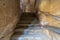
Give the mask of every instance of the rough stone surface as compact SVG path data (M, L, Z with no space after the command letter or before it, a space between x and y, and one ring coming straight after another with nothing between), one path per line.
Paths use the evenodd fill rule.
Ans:
M20 12L19 1L17 0L0 0L0 38L4 37L3 38L7 36L12 32L13 32L13 28L14 29L16 24L18 21L18 15L20 14L19 10ZM1 40L2 40L3 39L1 39ZM7 39L6 38L6 40L7 40Z
M35 24L38 24L38 23L36 19L29 26L27 29L21 29L25 31L22 31L23 33L22 35L18 32L19 34L15 34L15 35L13 35L13 37L11 38L11 40L60 40L60 34L58 34L60 31L58 31L58 29L57 30L55 28L52 28L48 26L48 28L45 28L46 27L40 26L40 25L35 25ZM20 30L21 31L21 30ZM56 33L57 32L57 33Z

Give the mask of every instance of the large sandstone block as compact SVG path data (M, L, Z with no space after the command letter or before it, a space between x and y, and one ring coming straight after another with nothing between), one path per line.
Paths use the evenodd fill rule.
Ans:
M6 38L7 35L8 37L11 32L12 35L13 29L14 29L16 24L17 24L19 18L20 10L20 5L19 7L20 3L19 5L19 0L0 0L0 38L5 38L4 37ZM1 39L1 40L2 40L3 39ZM8 39L6 39L6 40L7 40Z
M47 25L55 27L60 28L60 7L59 3L60 5L60 0L41 0L39 4L39 8L38 6L39 10L39 19L41 24L43 25Z
M49 14L54 15L60 17L60 7L59 3L60 5L60 0L41 0L39 7L39 10L44 12L48 12Z

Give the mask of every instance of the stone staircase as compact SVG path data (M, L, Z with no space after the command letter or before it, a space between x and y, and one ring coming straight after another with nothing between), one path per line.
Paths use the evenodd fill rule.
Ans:
M27 29L33 20L37 18L35 14L36 13L22 13L20 20L20 21L17 25L17 27L16 27L13 35L12 36L11 40L18 40L19 36L23 35L25 30L26 29Z
M18 23L16 28L22 28L20 27L24 28L22 27L27 27L36 17L35 13L22 13L20 20L20 22Z
M11 38L11 40L52 40L52 36L51 39L49 35L47 35L47 32L46 29L48 29L49 30L53 32L58 34L59 32L60 34L60 29L57 29L49 27L49 26L45 29L46 28L43 28L39 25L38 20L35 19L37 19L35 14L33 13L34 14L30 13L23 13L21 16L20 22L18 23L16 29L15 27L14 33ZM57 38L56 36L57 40L59 39L60 40L59 37L59 35ZM46 32L44 32L45 30L46 31Z

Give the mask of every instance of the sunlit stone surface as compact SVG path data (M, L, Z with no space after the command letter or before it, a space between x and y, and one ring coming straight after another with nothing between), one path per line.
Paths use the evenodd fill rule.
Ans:
M23 35L17 39L20 40L45 40L48 39L46 40L50 39L51 40L50 36L49 38L48 35L44 32L42 31L45 30L39 27L31 27L33 28L29 28L25 30L24 35Z
M38 23L37 22L36 19L33 23L32 21L32 25L31 23L28 28L24 30L24 34L19 36L20 37L18 37L13 40L60 40L60 34L57 33L60 33L58 30L60 29L56 29L55 31L55 28L48 28L50 27L46 28L42 28L44 27L37 25L33 25Z

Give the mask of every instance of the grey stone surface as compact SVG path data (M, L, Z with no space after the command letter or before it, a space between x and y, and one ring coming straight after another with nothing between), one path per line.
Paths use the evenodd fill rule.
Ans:
M12 40L60 40L60 34L58 34L58 33L59 31L60 32L60 31L57 30L60 30L58 29L55 30L55 28L48 28L50 27L46 28L39 25L35 25L33 24L38 24L37 20L35 20L35 21L31 23L27 29L24 29L23 35L15 35L13 39L12 37ZM57 32L57 33L56 33L56 32Z

